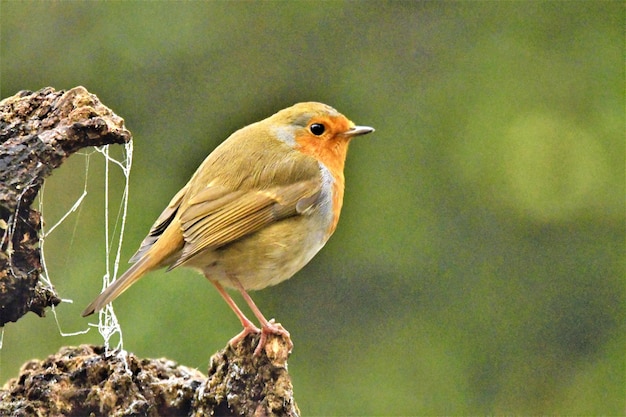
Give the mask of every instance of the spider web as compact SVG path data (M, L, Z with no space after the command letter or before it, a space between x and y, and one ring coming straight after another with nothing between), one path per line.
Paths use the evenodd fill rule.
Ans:
M45 182L39 193L39 209L42 221L42 230L40 240L42 270L41 279L44 284L52 288L52 280L46 261L46 254L45 247L47 238L62 224L68 220L71 215L79 211L88 193L88 184L91 158L95 156L102 156L104 160L104 234L105 247L104 254L105 265L102 278L102 290L111 284L116 278L118 274L128 206L130 173L132 164L133 144L132 139L123 147L123 156L119 159L112 156L109 145L94 148L90 151L76 154L84 156L85 160L83 192L73 204L61 217L58 221L49 228L45 228L44 208ZM98 323L90 323L89 326L96 327L103 338L106 351L117 350L123 354L123 337L121 328L111 304L100 310ZM111 202L111 194L110 185L112 173L116 168L123 176L124 187L119 202ZM52 312L61 336L73 336L87 333L90 328L74 332L64 332L59 322L56 309L52 306ZM69 244L72 245L79 222L75 221L71 240ZM62 302L73 303L71 299L62 299ZM112 341L116 339L117 343L112 347ZM116 213L113 211L117 203Z

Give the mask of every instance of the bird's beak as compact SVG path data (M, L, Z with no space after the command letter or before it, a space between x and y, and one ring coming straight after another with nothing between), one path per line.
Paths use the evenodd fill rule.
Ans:
M375 129L371 127L365 126L354 126L343 134L350 137L364 135L375 131Z

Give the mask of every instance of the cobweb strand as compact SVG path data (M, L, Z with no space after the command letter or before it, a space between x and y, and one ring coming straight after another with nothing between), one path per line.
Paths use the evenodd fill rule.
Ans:
M104 190L105 194L105 201L104 205L105 215L105 253L106 271L103 277L103 290L115 280L118 274L127 215L130 171L132 165L133 145L131 140L125 146L125 158L123 163L111 157L108 145L95 149L104 156L105 162ZM106 351L111 350L111 341L113 337L118 336L118 342L113 350L123 351L123 337L120 325L111 303L99 312L98 332L103 336ZM111 220L109 192L109 171L112 162L122 170L125 182L120 205L113 227L113 232L110 231ZM112 238L117 235L117 241L113 243ZM119 224L119 233L116 232ZM114 257L112 260L112 252L114 252Z
M103 275L103 290L116 279L119 267L127 214L129 191L129 180L132 163L133 145L132 140L124 146L124 156L122 160L115 159L109 152L109 145L95 148L92 152L78 153L85 156L84 184L82 193L74 203L49 230L44 228L44 208L45 182L39 193L39 209L42 221L42 229L40 241L42 269L41 280L49 289L53 287L45 256L45 242L53 231L75 213L79 216L84 200L88 194L88 184L91 155L98 154L103 155L105 172L104 178L105 250L105 271ZM121 328L111 304L109 304L99 312L99 320L97 324L90 324L90 326L97 327L99 332L103 336L106 351L117 350L123 352L123 340ZM110 193L109 184L111 173L111 165L120 169L124 178L124 188L114 222L111 218L110 205ZM89 331L89 328L73 332L64 332L61 328L56 310L53 306L52 312L60 334L64 336L73 336L83 334ZM73 233L69 243L71 247L79 225L76 219ZM118 341L115 347L111 348L111 340L117 336ZM62 302L72 303L72 299L62 299Z
M84 200L87 195L87 186L90 158L90 154L78 153L85 156L85 163L83 191L69 210L52 226L47 230L45 226L45 216L44 212L45 208L44 202L46 181L42 186L39 192L39 202L38 207L41 217L41 232L39 241L42 271L39 279L51 290L53 286L46 260L45 244L47 239L54 230L68 219L70 215L78 211L80 214L80 209ZM84 334L88 332L89 328L72 332L67 332L63 330L59 320L55 306L51 306L52 313L60 335L64 337L69 337ZM78 218L74 224L74 229L69 242L68 246L72 247L78 224ZM72 299L61 299L61 302L69 303L73 303Z

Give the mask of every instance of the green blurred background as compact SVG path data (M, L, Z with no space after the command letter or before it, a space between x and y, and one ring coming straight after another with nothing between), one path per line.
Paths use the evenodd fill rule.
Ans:
M348 159L346 201L338 230L322 252L290 281L252 295L263 311L290 330L295 346L290 362L297 402L305 415L624 414L626 405L624 307L625 237L624 2L113 2L1 2L0 97L49 86L64 90L81 84L124 118L136 141L122 268L169 199L183 185L207 154L233 131L298 101L315 100L331 104L358 124L375 126L376 133L353 142ZM124 331L124 347L142 357L166 357L206 372L210 355L241 329L236 318L205 278L183 269L150 274L116 301L115 306ZM57 306L59 328L68 333L89 327L79 312L100 291L104 257L102 158L92 157L86 202L46 242L46 261L59 296L75 301ZM30 315L5 327L0 360L0 384L15 375L26 359L46 357L64 345L103 342L95 329L82 336L62 337L51 313L45 320ZM76 155L51 177L45 189L45 215L50 226L71 206L84 187L85 157ZM112 197L118 199L122 176L114 174Z

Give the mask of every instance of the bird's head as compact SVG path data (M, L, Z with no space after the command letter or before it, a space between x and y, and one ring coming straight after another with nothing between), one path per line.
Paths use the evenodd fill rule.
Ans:
M326 104L315 102L303 102L282 110L272 116L267 120L272 124L274 133L279 139L291 146L296 150L313 157L329 169L334 176L339 175L343 178L343 170L349 142L354 137L373 132L373 128L365 126L358 126L336 110Z

